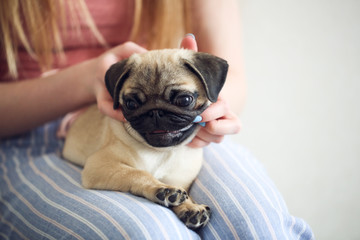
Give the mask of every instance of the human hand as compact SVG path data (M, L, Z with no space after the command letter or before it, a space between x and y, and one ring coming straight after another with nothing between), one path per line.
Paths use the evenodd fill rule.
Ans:
M142 53L147 51L146 49L132 42L127 42L114 48L113 48L96 58L96 62L97 68L93 85L93 89L96 99L98 108L102 113L115 119L124 122L126 121L121 110L120 109L113 110L113 100L105 85L104 78L106 72L112 64L127 58L136 53Z
M237 115L232 111L230 109L225 99L222 98L221 93L217 101L209 106L201 115L202 118L201 123L205 123L205 127L201 127L199 131L195 137L188 145L190 147L197 148L204 147L210 144L211 142L220 143L223 139L225 135L234 134L238 133L241 128L241 124L239 119Z
M195 148L203 147L207 146L212 142L219 143L223 140L224 136L230 134L235 134L239 132L241 127L240 120L234 112L230 110L228 105L225 99L220 95L216 103L211 104L201 115L202 120L200 122L205 126L201 128L193 140L187 146ZM194 35L186 35L181 44L182 48L190 49L196 51L198 50L197 44Z

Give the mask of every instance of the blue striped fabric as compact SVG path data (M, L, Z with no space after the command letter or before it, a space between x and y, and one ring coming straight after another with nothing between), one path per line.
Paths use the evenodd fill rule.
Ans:
M209 225L197 232L187 229L171 210L142 198L125 193L89 190L81 188L81 168L63 160L60 156L63 142L54 137L59 121L45 125L23 136L2 141L0 147L0 239L195 239L314 239L310 228L303 220L289 215L285 203L262 167L246 149L227 141L221 144L213 144L205 149L205 161L202 169L191 189L190 194L197 202L209 205L213 211Z

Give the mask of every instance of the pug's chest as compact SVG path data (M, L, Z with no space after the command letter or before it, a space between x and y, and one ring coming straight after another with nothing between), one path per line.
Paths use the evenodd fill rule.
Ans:
M170 174L177 174L176 167L182 169L185 167L183 162L178 160L181 158L181 155L176 153L176 151L167 152L147 151L140 151L138 157L135 167L138 169L146 171L152 174L156 178L160 180Z
M136 168L142 170L149 172L154 177L162 182L166 184L180 185L185 187L191 183L194 179L198 173L201 167L202 161L202 149L196 149L196 150L185 147L182 149L180 149L163 152L155 152L140 153L139 158L135 165Z

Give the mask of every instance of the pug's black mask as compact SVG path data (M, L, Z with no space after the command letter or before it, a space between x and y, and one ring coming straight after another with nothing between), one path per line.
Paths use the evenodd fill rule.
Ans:
M105 78L106 86L114 101L114 109L121 108L126 119L134 130L150 145L154 147L168 147L180 144L195 134L198 124L193 123L196 116L201 114L212 102L216 102L218 95L224 84L227 75L228 65L225 60L206 53L200 53L182 49L167 50L150 51L142 54L136 54L111 66L107 72Z

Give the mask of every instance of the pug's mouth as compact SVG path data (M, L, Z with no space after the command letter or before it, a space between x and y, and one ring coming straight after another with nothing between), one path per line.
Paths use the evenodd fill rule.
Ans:
M150 134L156 134L154 135L159 134L157 135L166 134L177 134L188 130L192 127L193 127L194 124L191 124L181 129L177 130L170 131L166 130L155 130L149 133Z
M187 139L193 132L196 128L196 124L191 123L187 126L177 130L165 130L159 129L144 133L142 135L148 144L154 147L168 147L177 145L181 143Z

